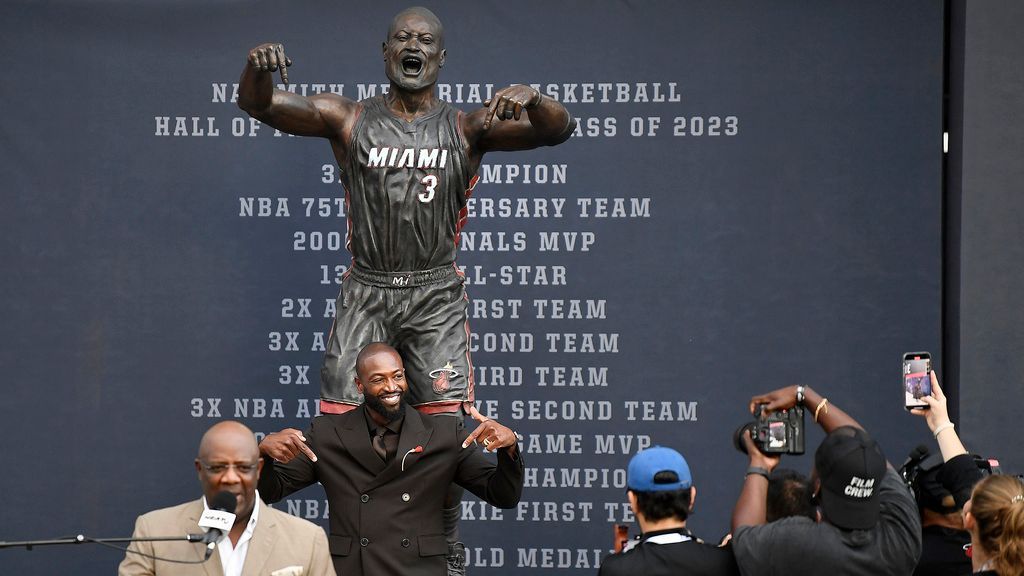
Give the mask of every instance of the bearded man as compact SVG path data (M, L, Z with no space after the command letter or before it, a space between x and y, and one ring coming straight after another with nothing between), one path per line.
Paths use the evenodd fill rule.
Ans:
M356 385L364 400L357 409L341 414L326 414L316 417L306 433L291 428L269 435L259 444L264 463L259 483L260 495L271 503L317 482L323 485L330 507L329 547L337 573L348 575L404 574L441 576L447 573L448 544L443 530L442 507L449 484L456 483L497 508L513 508L519 503L523 484L523 465L514 431L488 418L468 435L456 419L427 417L403 402L408 389L402 359L392 346L377 342L365 346L356 357ZM484 455L476 442L497 455L496 462Z

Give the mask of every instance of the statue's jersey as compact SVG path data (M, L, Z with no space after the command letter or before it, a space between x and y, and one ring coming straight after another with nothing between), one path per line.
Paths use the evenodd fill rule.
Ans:
M346 165L341 167L342 179L346 189L346 210L348 221L347 246L357 267L386 272L425 270L451 264L455 260L459 233L466 219L466 203L476 179L466 155L466 142L458 126L461 112L442 100L432 112L409 123L393 114L385 104L383 95L362 101L363 108L354 129Z

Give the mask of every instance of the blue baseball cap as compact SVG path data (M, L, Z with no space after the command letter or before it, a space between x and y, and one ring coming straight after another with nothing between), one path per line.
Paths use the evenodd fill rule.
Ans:
M659 446L653 446L638 453L631 460L628 467L627 484L629 489L638 492L672 491L682 489L689 489L692 485L692 477L687 463L680 453L670 448ZM656 480L655 477L661 472L672 473Z

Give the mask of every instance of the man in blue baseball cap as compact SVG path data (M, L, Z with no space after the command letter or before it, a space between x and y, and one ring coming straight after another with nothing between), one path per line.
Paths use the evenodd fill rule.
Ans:
M626 545L621 552L604 558L598 576L610 576L643 574L647 576L710 575L739 575L738 569L730 550L706 544L691 534L686 527L686 521L693 509L696 492L688 464L680 453L668 447L654 446L636 454L629 463L627 477L627 497L642 532L640 536Z

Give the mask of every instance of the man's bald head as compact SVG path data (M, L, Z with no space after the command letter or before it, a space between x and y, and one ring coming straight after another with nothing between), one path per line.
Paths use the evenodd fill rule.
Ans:
M395 348L383 342L373 342L363 347L359 352L356 359L356 363L355 367L357 376L363 376L367 359L382 353L393 355L399 358L399 363L401 363L400 356Z
M198 456L201 460L222 444L230 444L241 450L251 453L253 459L259 458L259 449L253 432L242 423L235 421L223 421L214 425L205 432L200 442Z

